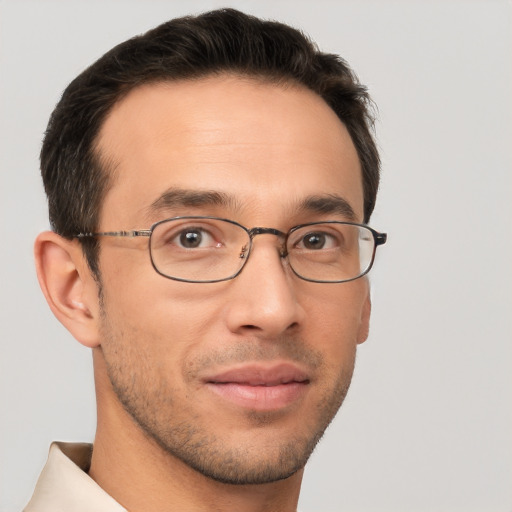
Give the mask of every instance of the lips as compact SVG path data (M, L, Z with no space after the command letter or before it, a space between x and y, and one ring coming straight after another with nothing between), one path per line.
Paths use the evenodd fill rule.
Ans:
M310 382L308 374L293 364L287 363L267 366L263 365L247 365L230 369L205 378L204 381L207 388L218 396L234 405L255 410L266 411L276 410L289 406L300 399L306 391Z

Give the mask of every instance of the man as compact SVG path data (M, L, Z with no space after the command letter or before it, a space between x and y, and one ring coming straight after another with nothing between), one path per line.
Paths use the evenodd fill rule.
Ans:
M368 336L370 303L367 278L378 245L387 237L366 226L374 207L379 177L379 158L371 133L370 98L342 59L321 53L300 33L282 24L262 21L233 10L219 10L196 17L176 19L114 48L70 84L50 119L40 158L53 231L38 236L35 249L39 283L54 314L81 344L92 347L99 419L94 445L55 443L26 511L275 511L296 511L304 465L348 392L357 346Z

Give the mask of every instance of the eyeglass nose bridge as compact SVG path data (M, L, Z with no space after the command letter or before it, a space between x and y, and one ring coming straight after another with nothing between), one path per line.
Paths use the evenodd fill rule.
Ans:
M271 234L277 236L281 238L286 238L286 233L283 232L274 228L254 227L248 230L248 232L251 239L252 240L256 235L265 234Z
M263 234L269 234L274 235L280 238L282 243L279 253L281 258L285 258L288 255L286 247L287 234L277 229L273 228L258 227L254 227L247 230L251 242L250 247L252 250L252 242L255 236ZM247 248L243 247L240 254L240 258L248 258Z

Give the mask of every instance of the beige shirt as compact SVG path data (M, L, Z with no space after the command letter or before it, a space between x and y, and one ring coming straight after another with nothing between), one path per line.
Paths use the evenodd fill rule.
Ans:
M47 462L39 478L31 500L22 512L128 512L124 508L102 489L87 473L89 469L92 453L92 444L82 443L73 443L55 442L51 445Z
M56 442L51 445L48 460L39 478L33 496L23 512L128 512L103 490L87 473L90 466L93 445L84 443L68 443Z

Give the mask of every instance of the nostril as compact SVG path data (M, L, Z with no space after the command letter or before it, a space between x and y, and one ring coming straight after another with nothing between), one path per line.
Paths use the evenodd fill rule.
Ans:
M261 331L265 330L263 328L253 324L247 324L241 326L242 329L250 331ZM299 326L298 322L293 322L284 330L288 331L292 331L298 328L299 328Z
M261 328L258 328L258 327L254 325L249 324L247 325L243 325L242 327L247 330L258 330Z

